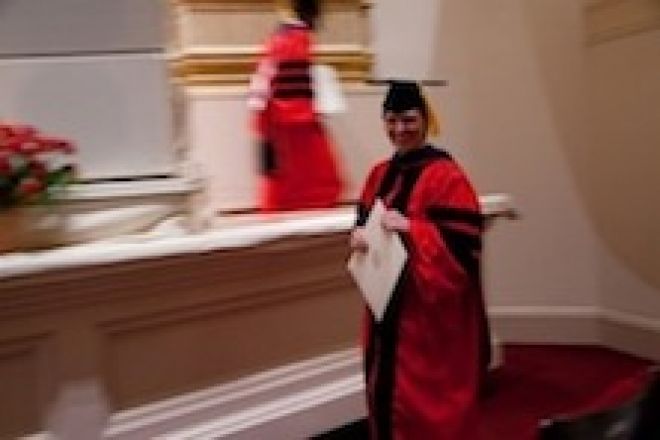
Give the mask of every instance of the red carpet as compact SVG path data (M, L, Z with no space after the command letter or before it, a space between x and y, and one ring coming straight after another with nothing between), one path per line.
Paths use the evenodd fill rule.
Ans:
M474 426L477 431L473 437L459 440L536 440L538 421L557 415L581 413L588 410L599 410L614 406L631 398L650 381L648 369L650 362L604 348L591 346L507 345L504 351L504 366L492 375L489 392L482 399ZM313 438L317 440L354 440L367 438L366 424L363 419Z
M477 424L480 440L501 440L508 439L531 440L537 438L537 426L539 420L563 414L571 414L611 407L632 397L649 382L648 367L650 363L644 360L600 347L584 346L554 346L510 345L505 347L505 362L503 367L493 374L490 391L481 402Z

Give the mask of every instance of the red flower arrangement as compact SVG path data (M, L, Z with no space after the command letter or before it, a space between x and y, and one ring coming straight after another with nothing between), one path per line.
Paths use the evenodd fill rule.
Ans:
M71 142L57 138L43 135L34 128L26 125L6 124L0 122L0 211L16 206L35 203L42 203L52 199L55 193L73 181L75 166L68 158L75 152L75 148Z

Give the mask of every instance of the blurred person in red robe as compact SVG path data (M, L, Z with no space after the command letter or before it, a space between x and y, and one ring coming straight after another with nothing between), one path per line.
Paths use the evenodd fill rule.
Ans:
M284 19L265 44L265 52L252 79L248 105L253 110L252 127L260 153L262 184L260 195L260 206L262 210L271 211L330 207L338 202L343 187L334 153L334 146L316 110L311 51L313 43L313 33L320 14L320 0L291 0L290 16Z
M472 438L470 423L480 386L485 376L490 355L488 329L481 286L480 267L482 236L484 226L477 195L463 170L448 153L427 143L427 133L437 128L437 120L418 84L414 82L392 81L383 105L383 119L386 132L396 151L391 158L375 165L368 177L359 202L357 225L351 236L351 249L360 252L368 252L363 226L376 199L381 199L387 208L383 221L384 228L400 235L408 252L408 260L381 321L376 321L370 310L365 313L364 354L370 439L405 439L463 440Z

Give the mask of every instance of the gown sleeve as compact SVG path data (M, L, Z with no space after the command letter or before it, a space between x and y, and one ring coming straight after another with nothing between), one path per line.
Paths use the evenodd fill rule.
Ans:
M418 183L422 186L411 196L410 231L406 239L410 256L409 268L422 293L429 300L434 300L443 295L459 294L471 285L478 285L482 243L483 220L475 191L464 173L453 161L443 161L430 166Z

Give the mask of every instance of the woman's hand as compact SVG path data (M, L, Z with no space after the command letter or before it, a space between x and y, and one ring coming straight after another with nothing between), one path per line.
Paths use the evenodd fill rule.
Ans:
M356 252L365 253L368 249L368 244L365 238L364 231L364 227L357 227L352 230L349 244L352 251Z
M409 219L402 214L396 210L388 210L383 214L382 224L385 229L389 231L406 232L410 231L410 223Z

